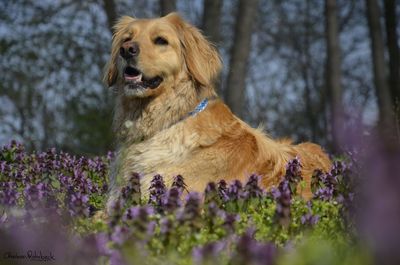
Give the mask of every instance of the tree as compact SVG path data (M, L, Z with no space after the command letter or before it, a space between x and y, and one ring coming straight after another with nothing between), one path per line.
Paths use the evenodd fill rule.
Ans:
M398 37L396 28L397 24L396 9L396 5L395 0L384 0L385 17L386 35L387 46L389 55L389 83L392 99L392 103L395 109L396 109L398 126L400 127L400 59L398 41Z
M392 107L391 95L387 81L387 69L384 58L384 44L380 22L380 9L377 0L366 0L367 15L369 31L371 42L370 42L372 53L374 80L375 89L379 108L379 117L380 127L386 141L387 140L392 139L394 132L394 117Z
M172 12L176 11L176 0L160 0L160 7L161 15L164 16Z
M209 40L215 44L218 45L218 44L220 40L220 27L221 15L223 0L204 0L204 7L202 23L202 29L204 34L208 39Z
M326 29L327 60L326 63L326 82L330 101L331 117L331 128L333 144L333 151L340 151L341 142L339 138L342 133L343 125L342 86L341 88L341 56L339 38L337 15L337 5L336 0L326 0L325 3Z
M202 23L202 28L203 32L207 39L213 43L219 48L220 37L220 26L221 22L222 8L223 0L204 0L204 5ZM219 76L215 85L216 90L219 92L221 80Z
M116 6L114 0L103 0L103 7L107 17L107 22L111 33L112 31L112 29L117 19L117 15Z
M257 14L258 0L239 0L237 11L237 20L235 26L235 35L233 44L231 48L229 70L225 91L225 98L227 103L235 114L242 118L243 115L244 101L247 71L249 55L250 54L251 40L256 14Z

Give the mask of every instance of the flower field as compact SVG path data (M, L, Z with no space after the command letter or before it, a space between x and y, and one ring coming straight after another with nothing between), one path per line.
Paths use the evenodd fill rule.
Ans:
M286 172L278 186L266 191L258 186L259 176L251 175L246 183L235 182L229 183L222 181L208 185L203 194L191 193L187 195L184 176L176 176L171 188L166 186L161 175L154 176L149 192L150 198L142 198L140 187L140 173L133 173L127 185L121 189L120 198L114 202L107 218L103 215L109 186L108 177L113 154L93 158L77 157L52 149L42 153L26 153L23 146L14 141L0 149L0 264L28 264L33 261L54 264L276 264L372 264L370 254L358 240L353 217L355 170L349 161L339 160L334 162L332 170L327 173L316 171L312 180L312 189L314 197L306 202L297 193L304 185L301 175L301 160L297 158L288 163Z

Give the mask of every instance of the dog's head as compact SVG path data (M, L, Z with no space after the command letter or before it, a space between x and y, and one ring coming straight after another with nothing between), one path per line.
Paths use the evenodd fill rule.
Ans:
M121 89L124 95L134 97L147 97L159 94L165 89L173 89L175 83L181 79L189 78L198 85L209 88L221 69L221 60L216 50L195 27L186 22L177 13L172 13L164 17L155 19L137 19L126 16L121 18L115 25L112 46L111 57L106 69L104 80L108 85Z

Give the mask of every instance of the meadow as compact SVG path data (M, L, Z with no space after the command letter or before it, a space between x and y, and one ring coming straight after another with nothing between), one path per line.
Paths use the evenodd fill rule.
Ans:
M354 220L354 202L356 194L354 187L357 180L357 167L351 158L336 159L330 172L315 171L312 180L313 199L306 201L298 193L304 186L301 174L301 161L298 157L288 162L286 172L278 186L267 190L260 188L258 175L251 175L246 183L221 181L217 183L209 183L203 194L186 192L185 176L176 176L171 187L166 187L161 175L154 176L149 192L150 198L142 198L140 187L140 172L132 174L128 184L122 188L120 198L114 202L107 218L102 215L106 204L109 179L110 163L115 155L111 152L102 157L78 157L52 149L45 152L27 153L22 145L14 141L0 149L0 264L27 264L31 261L44 262L51 264L274 264L372 264L371 252L358 240Z

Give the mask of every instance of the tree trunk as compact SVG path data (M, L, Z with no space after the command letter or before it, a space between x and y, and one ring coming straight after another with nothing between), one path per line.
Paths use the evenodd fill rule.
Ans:
M104 4L104 10L106 14L107 18L107 22L109 27L110 32L114 33L113 32L113 27L116 22L117 18L116 6L114 0L103 0Z
M203 32L207 39L213 43L218 47L219 46L220 36L221 13L222 9L223 0L204 0L204 4L202 24L202 28ZM220 95L221 80L220 76L216 79L215 88Z
M383 140L390 140L394 134L394 117L392 108L392 104L390 92L387 80L387 74L386 65L384 59L384 44L380 22L380 9L377 0L366 0L368 24L371 41L372 58L373 64L374 82L378 103L380 120L379 120L381 131L384 135Z
M164 16L172 12L176 11L176 0L160 0L160 7L161 15Z
M227 103L235 114L242 118L245 93L245 85L248 62L251 45L251 38L255 21L255 17L257 13L258 0L239 0L237 12L237 20L235 26L235 33L233 45L231 49L230 58L229 70L225 92L225 98Z
M340 147L341 143L340 139L340 135L343 135L343 113L342 98L341 75L341 56L338 26L338 13L336 0L326 0L325 3L326 27L326 46L327 50L326 73L326 83L330 100L331 118L331 127L333 151L340 152L341 148Z
M215 44L218 45L218 44L220 40L220 25L222 6L223 0L204 0L204 7L202 23L202 29L204 34L207 38L209 40Z
M397 119L397 124L400 125L400 60L398 42L397 43L398 38L396 28L397 24L396 11L396 5L395 0L384 0L385 12L385 16L386 34L387 44L389 56L389 83L392 99L392 105L395 107Z

